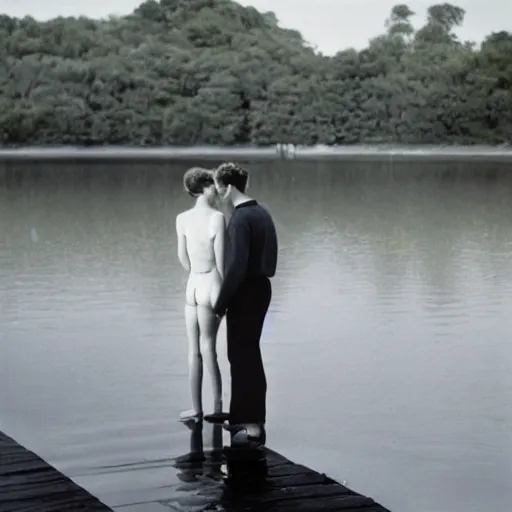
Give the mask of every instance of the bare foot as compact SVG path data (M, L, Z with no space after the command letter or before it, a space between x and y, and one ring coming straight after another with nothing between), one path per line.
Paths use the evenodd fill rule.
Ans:
M203 418L203 414L202 412L198 412L193 409L189 409L191 410L182 411L179 416L179 420L182 422L193 421L199 421Z

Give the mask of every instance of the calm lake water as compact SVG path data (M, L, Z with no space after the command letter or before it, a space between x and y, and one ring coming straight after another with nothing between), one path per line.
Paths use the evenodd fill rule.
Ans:
M272 209L280 235L280 264L274 283L274 297L262 339L269 384L268 445L291 459L326 473L397 512L462 512L503 511L512 509L512 172L506 163L335 163L273 162L251 164L251 193ZM176 421L179 411L188 407L187 356L183 306L186 276L177 263L174 224L176 214L191 204L182 190L181 177L189 163L0 164L0 428L44 457L111 506L124 504L174 479L167 466L133 474L115 467L178 456L188 451L188 431ZM218 338L226 392L229 387L223 324Z

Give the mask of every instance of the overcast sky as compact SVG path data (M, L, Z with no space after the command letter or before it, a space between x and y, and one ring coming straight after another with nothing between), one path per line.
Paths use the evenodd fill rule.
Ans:
M393 6L401 0L240 0L240 4L253 6L262 11L271 10L275 12L282 26L299 30L308 42L315 45L325 54L333 54L337 51L351 46L359 49L367 45L368 39L384 31L384 22ZM85 15L91 17L103 17L109 14L127 14L142 2L141 0L88 0L84 1L70 0L0 0L0 13L21 17L28 14L38 19L49 19L59 15L66 16ZM457 32L462 39L480 42L483 37L493 31L505 30L512 31L512 0L455 0L451 3L467 10L464 26ZM436 3L436 0L416 0L406 2L417 15L413 20L416 26L424 21L427 7ZM437 0L438 4L445 0Z

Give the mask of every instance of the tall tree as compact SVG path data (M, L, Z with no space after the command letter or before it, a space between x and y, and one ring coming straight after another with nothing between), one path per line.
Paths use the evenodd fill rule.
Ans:
M398 4L393 7L391 11L390 17L386 20L385 25L388 30L388 35L397 35L405 37L411 36L414 32L414 28L411 23L410 18L416 14L405 4Z
M457 42L457 36L454 34L453 29L462 25L465 17L465 10L449 3L435 4L427 9L427 24L419 30L416 34L415 40L420 43L433 44L437 43L442 44L449 44Z

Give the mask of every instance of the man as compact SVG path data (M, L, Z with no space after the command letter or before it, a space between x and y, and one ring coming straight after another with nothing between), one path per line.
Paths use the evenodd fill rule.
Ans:
M226 427L233 435L265 444L266 398L267 385L260 347L261 333L272 295L270 279L275 275L277 262L278 244L275 226L270 213L255 200L247 195L248 172L234 163L224 163L214 171L214 181L220 199L234 207L227 229L229 244L227 248L224 279L213 311L221 318L226 314L228 357L231 369L231 399L229 417Z

